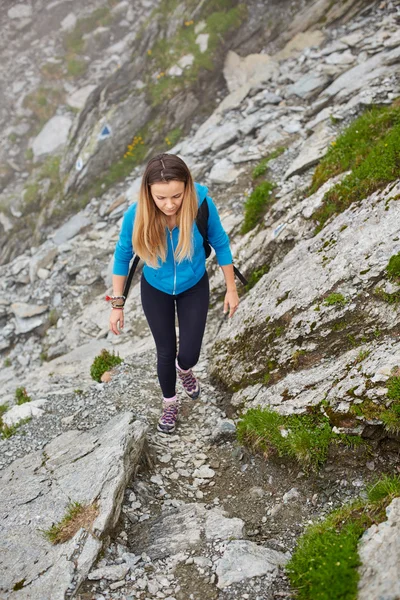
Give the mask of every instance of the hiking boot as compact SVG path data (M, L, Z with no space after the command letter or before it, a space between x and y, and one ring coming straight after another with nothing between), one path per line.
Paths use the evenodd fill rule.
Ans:
M175 430L179 409L179 403L176 401L171 402L167 402L163 401L162 406L162 414L159 419L157 426L158 430L164 433L173 433Z
M184 371L179 367L177 358L175 362L178 378L179 378L186 393L191 399L197 399L199 396L201 391L199 382L194 375L191 369Z

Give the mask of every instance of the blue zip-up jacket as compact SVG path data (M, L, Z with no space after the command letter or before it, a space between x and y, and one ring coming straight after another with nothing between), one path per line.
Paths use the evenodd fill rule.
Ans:
M193 238L194 250L192 260L186 258L180 263L175 259L172 249L176 250L178 243L179 229L176 225L172 231L166 226L167 244L167 255L165 263L158 259L159 268L157 269L145 263L143 273L148 283L160 290L169 294L176 295L195 285L204 275L206 268L205 262L206 258L203 243L203 238L194 221L193 228ZM233 263L228 236L222 226L217 208L211 198L207 194L208 190L207 186L194 182L199 206L206 197L209 207L208 230L208 237L210 245L214 248L218 264L222 266ZM129 265L134 253L132 245L132 235L137 203L133 203L124 213L119 239L116 245L114 256L113 274L125 276L129 273Z

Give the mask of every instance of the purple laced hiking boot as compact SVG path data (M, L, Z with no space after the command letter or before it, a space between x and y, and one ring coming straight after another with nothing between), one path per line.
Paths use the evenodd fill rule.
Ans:
M197 399L199 396L201 391L199 382L194 375L191 369L184 371L179 367L177 357L175 363L178 376L180 380L187 395L192 399Z
M179 405L178 401L174 401L170 402L163 401L162 408L162 414L158 421L157 428L160 432L167 433L173 433L175 430L179 409Z

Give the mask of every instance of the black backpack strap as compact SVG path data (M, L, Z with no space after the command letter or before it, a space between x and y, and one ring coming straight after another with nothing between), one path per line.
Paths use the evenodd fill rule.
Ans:
M203 238L203 245L205 250L206 258L208 258L211 253L211 247L208 241L208 234L207 236L208 225L209 209L206 197L205 197L198 210L196 220L196 224ZM239 278L243 285L247 285L248 281L246 279L235 266L233 266L235 275Z
M209 209L206 197L198 208L198 212L196 218L196 223L197 227L203 238L203 245L205 252L207 259L211 253L211 247L208 241L208 233L207 235L208 225Z
M127 278L125 282L124 290L123 291L123 295L126 299L128 295L133 276L140 259L139 255L135 255L134 259L130 267L129 273Z
M247 285L248 283L247 279L244 277L236 267L237 266L233 266L234 272L235 274L239 279L243 285Z

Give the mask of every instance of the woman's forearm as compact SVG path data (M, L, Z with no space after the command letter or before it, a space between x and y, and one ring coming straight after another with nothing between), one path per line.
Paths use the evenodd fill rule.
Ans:
M228 264L230 265L225 265L221 266L221 270L222 269L224 274L227 291L236 291L235 275L234 274L233 264Z
M123 293L126 276L117 275L113 274L112 277L113 295L118 296L122 295Z

